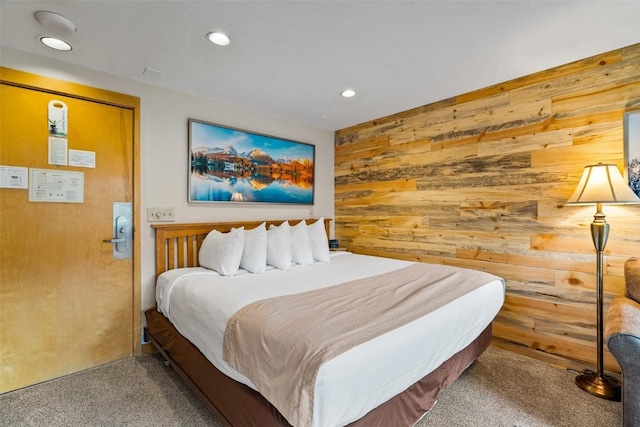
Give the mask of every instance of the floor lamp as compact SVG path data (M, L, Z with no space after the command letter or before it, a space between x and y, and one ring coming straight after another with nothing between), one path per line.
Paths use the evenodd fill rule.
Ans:
M596 292L597 314L597 371L584 370L576 377L575 382L580 388L597 397L617 401L621 399L620 384L616 379L603 373L603 253L607 242L609 231L609 226L606 222L602 209L602 204L631 204L640 203L640 200L630 188L620 173L616 165L599 163L586 166L581 179L575 191L565 205L597 205L597 211L591 224L591 234L596 252Z

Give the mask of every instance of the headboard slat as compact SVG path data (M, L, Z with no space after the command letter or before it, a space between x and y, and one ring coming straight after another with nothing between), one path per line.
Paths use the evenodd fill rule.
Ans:
M179 242L178 238L167 239L168 248L167 263L168 261L167 268L167 269L171 269L176 268L175 261L175 247L177 246L177 242Z
M179 267L186 266L185 261L185 247L186 241L190 240L187 238L180 238L179 240L178 238L177 251L177 266Z
M186 244L187 248L187 265L194 265L194 239L192 238L187 238Z

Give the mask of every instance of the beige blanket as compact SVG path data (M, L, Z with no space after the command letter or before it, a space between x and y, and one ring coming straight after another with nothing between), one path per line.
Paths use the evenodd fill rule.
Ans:
M225 330L223 354L224 361L251 380L261 394L274 405L293 426L312 426L315 382L317 372L323 364L338 355L358 345L419 318L431 312L478 287L497 279L492 275L477 271L417 263L399 270L322 289L258 301L242 308L231 317Z

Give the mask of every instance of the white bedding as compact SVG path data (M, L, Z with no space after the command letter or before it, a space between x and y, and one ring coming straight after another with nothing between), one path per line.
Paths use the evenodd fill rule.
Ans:
M504 282L500 278L493 276L486 284L442 308L404 326L351 349L323 365L317 374L314 406L313 427L341 426L356 420L419 380L473 341L490 324L504 302ZM293 266L289 272L271 268L261 274L252 274L241 271L236 276L226 277L205 268L186 268L167 271L158 278L156 292L158 310L168 318L180 333L188 339L222 372L230 377L255 389L249 380L229 366L222 358L222 344L227 321L238 309L252 302L276 296L302 292L400 269L412 262L338 252L331 254L331 263L317 263L305 266Z

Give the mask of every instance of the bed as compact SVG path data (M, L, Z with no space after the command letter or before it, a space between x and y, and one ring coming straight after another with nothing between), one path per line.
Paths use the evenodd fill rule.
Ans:
M412 426L434 405L440 392L454 381L491 343L491 322L504 302L504 280L483 272L340 252L330 252L328 262L313 262L307 265L292 265L288 270L271 267L257 275L241 269L230 277L199 265L200 252L210 232L229 235L239 229L312 227L323 232L323 244L327 245L329 220L258 221L194 224L156 224L156 308L145 311L147 337L219 420L230 426ZM377 326L359 326L347 316L365 317L360 306L372 307L387 303L387 319L379 313L370 314ZM298 355L292 353L302 340L312 342ZM426 286L417 282L431 276L428 287L438 295L423 293ZM302 328L305 322L311 324L309 331ZM359 331L353 334L345 324ZM267 317L257 317L263 310ZM397 294L398 302L389 296Z

